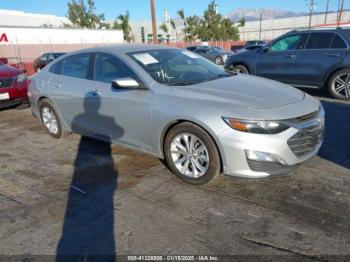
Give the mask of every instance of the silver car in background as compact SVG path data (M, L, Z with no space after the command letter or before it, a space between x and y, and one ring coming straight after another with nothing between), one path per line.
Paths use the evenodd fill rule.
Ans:
M210 182L220 173L249 178L260 178L288 173L299 164L316 155L322 143L324 128L324 111L319 101L301 91L284 84L258 77L228 72L211 62L187 50L153 45L134 45L128 44L82 50L65 55L46 67L33 77L28 93L33 115L39 118L50 135L58 139L66 133L73 132L148 153L165 160L170 170L186 182L198 185Z

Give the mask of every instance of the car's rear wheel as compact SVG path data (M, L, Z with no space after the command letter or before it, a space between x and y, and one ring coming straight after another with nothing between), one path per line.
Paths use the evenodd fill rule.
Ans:
M249 70L243 65L234 65L231 67L231 71L238 73L245 74L249 74Z
M41 120L45 128L49 134L53 137L58 139L59 138L63 136L64 132L62 128L62 123L55 109L54 108L51 103L46 100L44 100L40 103L39 107Z
M224 63L223 59L221 59L223 58L219 56L215 58L215 63L218 65L223 65Z
M215 144L210 136L201 128L193 124L185 122L177 125L170 130L165 138L164 147L165 158L170 170L181 179L186 182L195 185L202 185L211 182L220 172L220 159L218 151Z
M330 93L334 98L346 100L344 99L350 99L350 69L344 69L335 73L330 79L328 83L328 88Z

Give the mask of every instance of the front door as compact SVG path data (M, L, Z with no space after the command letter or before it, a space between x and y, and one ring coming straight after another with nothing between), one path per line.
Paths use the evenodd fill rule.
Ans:
M96 53L94 61L93 80L89 82L87 86L86 95L89 106L91 112L95 111L94 116L90 120L90 124L93 128L95 135L101 137L106 140L116 141L123 144L136 147L144 151L151 151L151 128L152 124L151 113L152 91L147 89L121 89L112 87L112 80L120 78L131 78L140 81L134 72L123 62L118 58L113 55L104 53Z
M256 65L256 75L287 83L290 83L293 79L294 64L297 58L299 48L303 47L308 34L302 33L297 34L289 35L275 41L266 52L262 52L257 56Z

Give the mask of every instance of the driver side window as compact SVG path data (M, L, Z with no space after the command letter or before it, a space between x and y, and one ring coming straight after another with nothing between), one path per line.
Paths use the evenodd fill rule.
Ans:
M279 40L272 44L271 49L271 51L285 51L294 50L298 49L299 44L302 38L302 34L295 34L297 35L293 35L287 36Z
M93 80L106 83L110 83L114 80L120 78L134 78L136 81L137 77L133 71L125 64L119 59L112 55L103 53L97 53L95 56L94 69L93 76Z

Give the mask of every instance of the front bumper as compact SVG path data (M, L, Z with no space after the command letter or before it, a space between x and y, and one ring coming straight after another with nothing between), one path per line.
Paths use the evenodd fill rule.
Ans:
M224 173L227 175L251 178L262 178L274 175L273 176L287 174L296 168L300 164L317 155L322 144L324 129L324 110L316 118L321 120L316 123L314 118L304 123L293 126L281 133L272 135L247 133L236 131L230 128L224 131L219 138L224 154ZM270 162L262 161L257 161L253 159L248 159L246 151L263 152L277 157L281 161L274 161ZM294 143L292 146L290 142L301 133L303 134L309 130L311 131L302 138L305 140L300 140L300 147ZM313 141L312 147L309 146L310 141ZM303 155L299 152L305 149ZM304 147L305 143L309 147Z
M28 99L26 97L24 98L20 98L12 99L8 100L0 101L0 109L7 108L13 106L15 106L20 105L24 103L28 103Z

